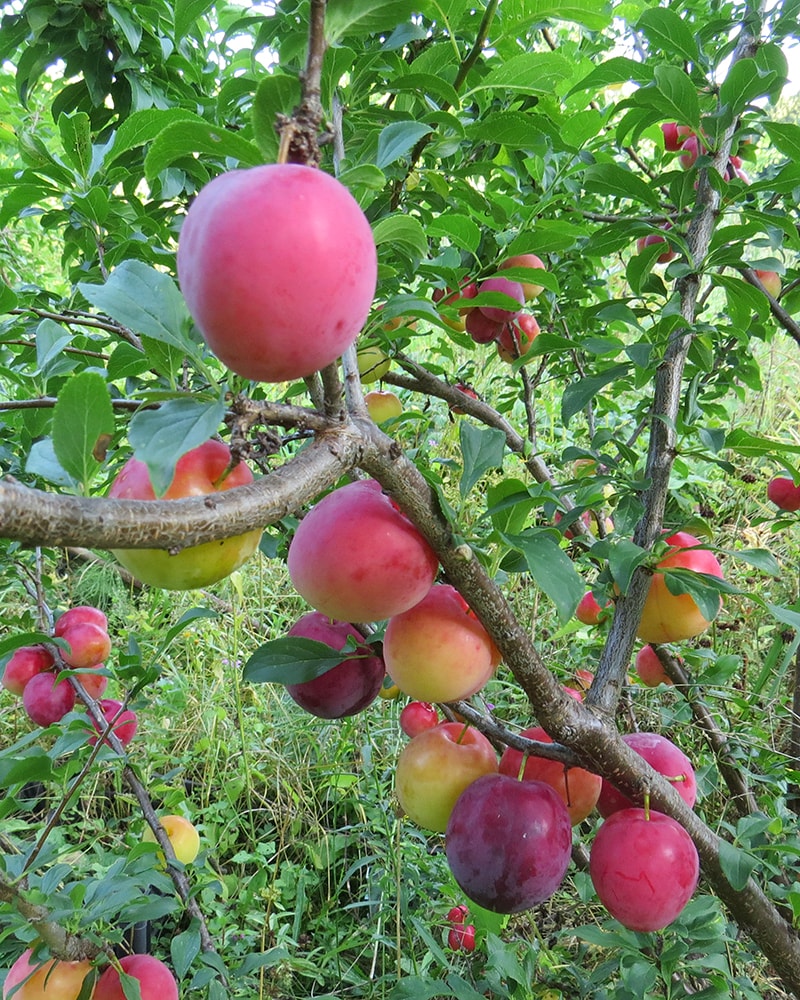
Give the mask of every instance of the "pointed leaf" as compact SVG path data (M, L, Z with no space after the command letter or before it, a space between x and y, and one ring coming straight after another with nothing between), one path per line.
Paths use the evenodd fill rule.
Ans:
M129 439L136 457L147 465L155 494L160 497L168 489L173 477L176 463L182 455L207 441L218 429L224 417L225 409L224 399L211 400L194 397L183 397L169 400L157 409L139 411L130 422Z
M695 35L687 22L674 10L662 7L654 7L645 11L639 19L637 26L647 37L651 44L667 54L675 55L694 63L699 61L700 55Z
M586 377L566 387L562 396L561 410L563 423L567 425L573 416L582 410L594 397L600 390L610 383L625 376L630 369L630 365L626 363L616 365L598 375Z
M67 380L60 393L54 409L52 428L53 449L61 467L88 492L88 486L101 465L101 457L104 452L103 439L110 440L115 430L114 416L108 386L100 373L85 371Z
M579 602L584 595L586 588L584 581L577 571L572 561L561 548L549 530L535 530L522 535L513 535L503 536L510 546L523 554L530 573L537 585L555 604L559 618L562 623L570 619L574 614Z
M460 422L459 433L463 463L463 470L460 483L461 496L465 498L472 488L488 470L502 467L505 445L505 434L497 428L480 428L468 422Z
M152 143L145 158L145 174L148 180L152 180L177 160L200 154L209 155L220 161L230 158L245 166L261 165L264 161L258 147L241 136L222 127L206 122L179 120L163 129Z
M354 658L353 652L335 650L325 643L297 636L284 636L263 644L253 653L243 667L243 679L249 683L271 683L294 684L306 682L322 675L348 659Z
M404 121L393 123L383 128L379 136L375 163L378 168L382 169L409 153L423 136L433 131L432 127L423 123L412 121Z
M136 260L127 260L117 266L103 286L82 282L78 284L79 290L90 303L135 332L169 344L191 356L197 349L184 332L188 321L188 311L182 296L171 276Z

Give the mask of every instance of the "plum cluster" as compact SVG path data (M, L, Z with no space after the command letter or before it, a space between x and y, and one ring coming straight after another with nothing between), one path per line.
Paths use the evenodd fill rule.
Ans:
M528 275L520 280L498 275L477 282L467 279L457 291L450 289L436 289L433 294L433 300L443 306L457 307L459 319L445 318L454 329L465 330L476 344L495 343L499 357L510 364L527 354L540 331L539 323L532 314L523 311L526 303L537 297L543 290L543 286L533 281L532 272L545 269L545 263L535 254L529 253L509 257L500 263L499 270L513 270L514 275ZM469 305L470 300L477 300L477 304Z
M400 725L410 738L397 763L395 792L407 817L424 829L444 833L447 860L455 879L468 898L483 907L502 913L518 913L549 898L561 884L570 861L573 828L596 811L604 820L592 842L590 873L599 899L612 915L632 930L660 930L675 919L691 897L698 879L698 856L691 839L677 822L662 814L640 808L600 776L577 766L567 767L551 759L506 748L499 761L487 737L463 722L441 722L432 705L411 701L401 712ZM692 763L672 742L657 733L636 733L622 737L625 743L672 783L689 807L695 804L697 788ZM457 931L448 935L451 948L465 948L460 929L466 915L453 909L447 917ZM540 726L524 730L522 736L543 743L553 742ZM474 936L463 928L468 951L474 946ZM581 692L567 687L568 694L581 700Z
M93 987L84 990L84 982L93 972L91 960L65 961L54 959L39 960L35 957L32 949L27 949L12 965L3 985L2 1000L10 1000L13 991L14 1000L76 1000L80 996L93 1000L127 1000L122 984L121 973L137 981L142 1000L178 1000L179 993L176 979L171 970L160 960L150 955L128 955L109 965L102 971Z
M0 683L6 690L21 697L24 709L33 723L45 727L58 722L76 706L76 693L68 677L58 677L62 670L69 668L89 696L96 700L99 709L106 721L104 728L91 716L90 720L96 732L88 740L93 746L102 730L113 724L113 732L126 747L137 730L137 716L118 700L101 698L109 682L103 667L111 648L106 616L101 610L89 605L72 607L56 620L53 637L64 641L52 646L41 644L20 647L15 650L6 664Z

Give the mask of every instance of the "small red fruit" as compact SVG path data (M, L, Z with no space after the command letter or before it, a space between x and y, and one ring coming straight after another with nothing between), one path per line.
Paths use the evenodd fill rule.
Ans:
M6 665L0 684L12 693L18 695L22 695L26 685L34 676L50 670L54 665L54 658L47 648L41 645L19 647L13 654Z
M639 732L622 735L623 741L669 781L689 807L693 807L697 797L697 788L694 769L688 757L673 743L665 737L656 733ZM601 816L608 817L618 811L633 806L634 802L604 779L596 807Z
M401 729L409 738L413 738L423 731L435 727L439 722L438 712L432 704L420 701L411 701L401 711L399 720Z
M770 480L767 489L767 496L769 500L782 510L792 512L800 509L800 486L795 486L793 480L787 477L775 477Z
M124 708L122 702L114 699L103 699L97 704L107 723L113 722L113 727L111 731L119 740L123 747L127 747L137 731L138 721L136 713L132 710ZM92 725L98 734L106 730L94 718L90 717ZM95 745L98 739L98 735L91 735L89 739L90 745ZM105 743L110 746L110 742L106 738Z
M108 625L107 616L98 608L86 605L72 607L60 615L55 624L54 633L55 637L61 637L67 629L74 625L88 623L95 625L107 631Z
M649 687L656 687L662 684L672 685L673 681L667 674L654 648L648 644L640 649L635 659L635 669L642 683Z
M458 904L450 909L447 915L447 919L450 924L454 926L458 925L459 926L463 925L469 911L468 907L464 904Z
M67 680L57 681L55 673L43 672L32 677L25 686L23 693L23 705L30 719L44 728L59 721L75 707L75 692Z
M87 621L71 625L62 632L61 637L71 646L69 651L62 650L61 655L66 664L79 669L96 667L106 659L110 651L111 645L109 636L107 631L99 626Z
M475 926L471 925L457 926L451 928L448 934L448 945L450 949L454 951L463 950L469 952L474 951L475 945Z

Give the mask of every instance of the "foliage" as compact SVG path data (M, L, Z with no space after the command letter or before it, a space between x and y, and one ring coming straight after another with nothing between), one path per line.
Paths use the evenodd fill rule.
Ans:
M673 572L670 586L715 611L722 588L724 607L708 635L673 650L689 677L674 690L627 687L616 721L670 734L699 765L702 819L721 837L719 868L735 894L753 877L792 928L800 913L796 868L797 744L791 707L797 650L796 515L775 513L765 502L766 479L783 471L799 479L796 396L799 126L778 102L788 69L784 49L800 31L796 3L761 12L746 4L496 0L328 0L320 103L336 139L321 146L322 166L348 186L371 222L379 254L379 299L361 336L395 359L387 379L407 408L389 429L431 488L454 536L504 594L557 680L569 683L580 668L623 679L634 640L572 619L585 588L624 604L640 566L657 562L660 528L690 530L721 555L728 583ZM392 771L399 745L396 702L378 702L357 718L329 724L303 717L278 688L260 684L300 608L281 566L301 503L266 532L260 556L212 592L189 598L125 588L116 574L44 539L35 553L4 536L4 658L30 634L47 628L47 609L85 602L107 609L116 636L112 681L146 723L128 764L158 806L198 816L206 850L187 876L215 951L140 834L142 818L120 758L104 748L91 763L78 712L44 733L30 731L5 695L0 710L0 885L26 877L26 893L69 932L97 944L118 944L135 921L153 921L155 950L170 960L186 992L222 996L504 997L785 996L768 966L719 900L713 874L679 920L662 934L638 935L603 917L579 864L554 900L512 920L476 912L479 946L473 957L447 952L444 914L459 898L437 839L412 829L392 812ZM242 5L201 0L123 4L28 0L3 5L0 60L0 466L5 476L52 494L98 498L133 451L167 483L177 458L213 432L231 436L264 474L302 452L311 433L279 421L247 424L243 396L274 414L282 404L318 405L314 383L250 384L219 365L193 325L174 277L177 239L188 205L211 177L278 157L277 118L291 115L303 92L312 4L307 0ZM433 292L492 275L507 256L530 251L547 261L535 310L542 330L526 357L509 365L459 328L457 307L433 302ZM511 665L487 688L495 719L517 731L542 693ZM10 899L0 895L0 950L7 965L36 933ZM690 170L664 146L661 124L675 120L703 133L707 150ZM664 375L683 345L674 419L663 415ZM778 271L783 286L777 303L752 281L754 269ZM662 266L660 245L637 251L637 238L663 234L678 256ZM595 711L612 716L618 705L599 683ZM725 175L729 155L739 156L749 176ZM743 23L762 42L736 51ZM199 603L221 617L181 616ZM477 403L456 390L457 383L475 387Z

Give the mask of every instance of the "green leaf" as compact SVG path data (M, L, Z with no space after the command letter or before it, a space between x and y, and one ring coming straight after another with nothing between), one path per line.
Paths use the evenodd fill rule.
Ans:
M4 657L5 655L25 646L42 644L52 642L52 636L46 633L34 632L27 632L23 633L15 633L0 640L0 657Z
M194 397L183 397L166 401L157 409L141 410L132 418L129 428L129 439L136 457L147 465L154 491L160 497L168 488L172 480L178 459L187 452L209 440L218 429L224 417L225 411L224 399L210 400Z
M256 90L252 111L252 118L254 137L261 153L266 161L274 161L277 157L280 139L275 127L277 114L288 114L299 103L301 96L300 82L297 78L280 72L276 72L262 77Z
M660 65L655 68L654 77L654 85L663 99L662 108L666 116L679 122L697 128L700 122L700 106L698 94L688 75L680 68L669 65Z
M548 529L535 529L520 535L503 535L510 546L523 554L530 573L537 585L554 602L561 623L565 622L573 616L578 604L585 592L586 586L571 560L563 550Z
M482 234L481 228L470 218L464 214L453 212L444 212L437 217L430 220L426 228L428 233L431 237L446 237L453 245L470 253L475 253L478 248Z
M404 214L399 214L386 217L377 222L373 228L373 235L376 245L388 244L405 248L414 257L420 259L427 255L428 245L425 231L417 219Z
M614 581L623 594L627 592L633 572L640 565L647 561L649 557L649 552L627 539L621 539L612 545L608 554L609 569Z
M25 469L27 473L38 476L55 485L73 488L79 484L62 468L55 455L52 440L49 436L34 443L31 448L25 464Z
M325 35L330 44L335 44L345 35L390 31L399 24L408 20L419 6L411 0L328 0L325 22Z
M3 756L0 760L0 788L6 788L32 781L50 781L55 777L53 771L53 763L45 751L37 747L27 748L24 755L16 757Z
M447 974L445 981L451 991L451 995L458 1000L484 1000L485 994L478 991L462 977L452 972Z
M0 280L0 314L6 313L18 306L18 297L10 287L5 283Z
M728 109L732 116L737 117L757 98L768 92L777 78L777 72L761 72L754 58L746 58L737 61L731 67L720 89L720 100Z
M584 188L593 194L603 194L628 199L657 208L659 201L657 191L629 169L616 163L607 162L590 165L585 171L584 180Z
M394 92L413 92L428 98L438 96L442 106L457 108L459 104L459 97L457 92L447 80L433 74L409 73L392 79L387 86L388 90Z
M72 339L72 333L51 319L43 319L37 326L35 335L36 345L37 369L45 379L64 374L72 370L75 366L75 360L64 353L64 348L70 344Z
M523 53L513 57L490 72L478 86L472 88L470 94L482 90L506 90L538 94L553 94L561 83L571 77L574 71L572 62L564 56L554 52L542 52L540 53Z
M83 282L78 283L79 290L90 303L136 333L143 334L173 346L190 356L194 355L197 349L184 332L189 320L189 314L182 296L171 276L136 260L124 261L116 267L104 285L96 285Z
M393 123L383 128L379 136L375 163L378 168L382 169L409 153L420 139L425 135L433 131L432 127L423 123L411 121L402 121Z
M757 865L757 861L753 856L724 840L719 840L719 858L721 867L725 876L733 888L737 891L743 890Z
M194 921L187 930L173 937L170 943L170 954L174 971L179 982L184 979L192 963L199 953L201 948L200 933Z
M567 97L584 90L600 90L616 84L631 81L641 84L648 84L653 78L653 70L645 63L624 57L618 56L604 61L572 88Z
M652 7L644 12L637 23L637 29L643 32L653 46L668 54L675 55L694 63L700 62L700 55L695 35L687 22L674 10L662 7Z
M426 977L416 976L405 976L395 984L388 995L387 1000L433 1000L447 996L443 992L443 983Z
M145 176L151 181L175 161L198 154L209 155L220 161L230 158L245 166L261 165L264 161L258 147L241 136L224 128L202 121L179 120L163 129L153 141L145 158Z
M695 602L704 618L711 622L718 615L721 605L720 590L727 589L719 578L685 569L667 569L661 571L667 588L672 595L688 594Z
M218 617L217 613L207 608L199 607L195 607L190 609L184 613L176 623L170 627L164 636L155 654L154 659L157 660L162 657L177 636L181 634L190 623L202 619L214 619Z
M608 26L612 20L611 4L605 0L556 0L521 0L521 4L526 16L525 20L534 23L547 19L570 21L584 26L594 31L600 31Z
M763 125L772 143L786 157L795 162L800 160L800 126L788 123L764 121Z
M52 428L52 439L54 452L59 463L66 472L82 486L84 492L88 494L88 487L104 460L105 450L115 430L115 423L109 390L105 380L99 373L85 371L66 381L60 393L54 409Z
M588 376L567 386L563 392L561 404L561 417L565 426L569 424L572 417L583 409L603 387L625 376L632 367L627 363L622 363L614 366L595 376Z
M721 550L724 554L753 566L763 572L775 578L780 578L781 574L781 569L779 563L771 552L765 549L745 549L741 550Z
M497 428L484 428L478 427L467 421L462 421L459 426L459 433L463 464L463 468L460 484L461 494L464 498L488 470L502 468L505 445L505 434Z
M115 133L113 145L106 159L106 167L125 152L152 140L169 125L177 121L188 121L203 122L203 118L195 113L182 108L172 108L160 109L150 108L135 112L125 119Z
M243 667L243 679L249 683L271 683L296 684L315 679L343 662L356 656L352 651L337 651L326 643L302 637L286 635L263 644L255 650Z
M109 1L107 8L109 13L125 38L132 53L137 51L142 38L143 31L141 22L117 4Z
M92 156L92 143L90 117L82 112L77 112L72 115L68 115L63 113L59 116L58 125L63 147L66 157L82 177L86 178L89 172Z
M176 0L174 10L174 38L176 42L181 42L195 21L214 6L214 0Z
M491 113L466 129L466 135L475 141L502 144L512 148L532 148L541 141L543 134L541 128L537 126L537 116L517 111L502 111Z

